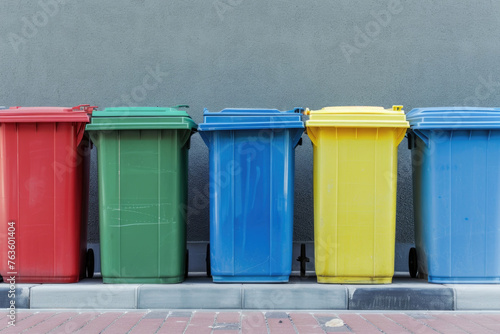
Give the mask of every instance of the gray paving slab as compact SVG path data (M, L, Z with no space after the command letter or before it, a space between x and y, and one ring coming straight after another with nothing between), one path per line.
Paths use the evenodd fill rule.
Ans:
M170 319L171 318L176 317L184 317L189 318L191 317L193 312L191 311L174 311L169 314Z
M500 310L500 285L490 284L486 285L458 284L446 285L446 286L454 289L456 296L456 310Z
M331 285L309 284L243 284L243 308L248 309L264 309L268 310L279 309L297 310L300 309L347 309L347 291L346 287L339 285Z
M7 283L0 283L0 308L9 308L12 300L16 301L14 305L16 309L25 308L30 308L30 288L37 285L33 284L16 284L13 286Z
M185 284L165 285L144 285L138 288L138 308L143 309L238 309L242 308L241 289L241 284L229 284L225 285L213 284L201 284L183 283Z
M455 310L455 302L454 289L442 286L425 287L423 286L396 286L386 285L382 287L361 287L349 286L349 309L352 310Z
M265 312L265 314L266 318L270 319L271 318L288 318L288 316L287 312Z
M135 309L137 306L137 289L139 285L135 284L128 285L124 284L78 284L45 284L34 287L30 289L30 307L34 309L61 309L65 308L70 309Z
M315 277L292 277L289 284L214 284L208 277L190 277L185 283L172 285L162 284L104 284L98 279L86 280L73 284L16 284L16 309L30 308L39 309L162 309L238 309L285 310L382 310L500 310L500 285L451 284L453 285L431 284L424 280L405 278L396 278L393 284L381 285L355 285L317 284ZM3 282L0 286L0 308L5 309L9 306L9 286Z
M165 319L169 316L170 312L168 311L151 311L153 312L149 312L144 318L145 319Z
M222 330L223 331L238 331L240 327L239 323L236 323L232 324L217 324L213 326L213 330L216 331Z

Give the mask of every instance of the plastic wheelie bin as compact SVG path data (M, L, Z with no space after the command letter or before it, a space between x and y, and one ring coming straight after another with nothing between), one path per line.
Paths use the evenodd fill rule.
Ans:
M417 274L432 283L500 283L500 110L492 108L475 108L452 107L448 108L426 108L414 109L406 115L412 129L407 134L412 156L415 233L416 250L412 249L410 253L410 271L413 277Z
M183 281L186 273L186 225L188 152L191 136L197 126L186 112L173 108L149 108L108 108L103 111L94 112L91 123L87 127L93 142L97 147L100 226L101 270L104 283L177 283Z
M93 254L90 249L87 257L87 222L90 143L84 132L85 126L89 121L89 114L95 109L87 104L72 108L48 107L16 107L0 110L0 246L0 274L6 279L14 275L16 283L73 283L86 276L86 271L93 276Z
M318 283L391 283L394 270L397 162L397 147L405 135L408 123L400 106L396 106L391 109L385 109L381 107L331 107L305 112L311 116L306 123L307 132L313 144L314 210L315 265Z
M287 282L291 273L293 224L294 182L294 149L299 144L304 127L301 117L302 108L288 111L257 109L225 109L219 112L204 111L204 122L199 127L200 134L209 148L210 180L210 268L214 282Z

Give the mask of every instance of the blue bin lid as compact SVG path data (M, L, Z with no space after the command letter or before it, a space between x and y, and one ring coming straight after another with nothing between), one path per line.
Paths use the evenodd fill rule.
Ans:
M433 108L417 108L410 111L406 116L408 122L409 122L412 129L426 130L439 129L454 129L458 130L463 129L495 129L500 128L500 108L459 107L437 107Z
M219 112L211 112L204 108L204 123L199 124L198 131L205 131L234 130L262 129L285 128L297 128L304 129L304 123L301 119L303 108L297 108L287 111L281 111L274 109L227 108Z

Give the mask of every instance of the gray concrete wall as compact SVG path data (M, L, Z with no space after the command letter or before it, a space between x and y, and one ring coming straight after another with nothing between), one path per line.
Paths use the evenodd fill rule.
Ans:
M192 107L188 110L196 122L202 122L203 107L216 111L228 107L256 107L288 109L298 106L317 108L330 105L372 105L389 107L394 104L403 104L407 111L415 107L457 105L500 106L500 70L498 61L500 52L500 1L438 0L366 1L362 0L316 1L281 0L277 1L221 0L209 1L119 0L48 0L32 1L0 1L0 106L34 106L43 105L71 106L87 102L102 107L125 105L152 106L170 106L185 102ZM208 198L202 193L208 181L207 149L198 134L194 135L190 157L190 192L189 241L208 240ZM304 136L304 146L297 148L296 186L295 241L310 241L313 237L311 142ZM404 141L399 150L397 230L397 243L413 242L410 157ZM92 165L92 179L90 241L98 241L98 225L95 158Z

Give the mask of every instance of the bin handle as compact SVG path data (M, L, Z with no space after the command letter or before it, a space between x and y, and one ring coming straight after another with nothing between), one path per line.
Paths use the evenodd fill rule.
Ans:
M189 108L189 105L184 104L180 104L178 105L177 105L171 108Z
M317 138L316 133L315 133L318 128L316 127L306 127L305 133L309 136L310 139L314 146L317 146Z
M399 145L405 136L407 131L407 128L401 128L398 134L396 139L397 141L397 145Z
M85 132L85 128L86 124L84 123L80 123L79 126L79 130L78 128L76 136L77 142L76 144L79 145L81 142L83 138Z
M416 147L415 142L415 138L412 130L410 129L408 129L406 137L407 137L408 149L410 150Z
M416 129L413 129L412 132L416 135L424 142L426 146L429 146L430 142L429 138L421 131Z
M196 132L194 129L189 130L191 131L185 131L184 134L181 135L179 130L179 134L178 134L180 142L182 143L181 147L185 147L188 149L190 149L191 136Z
M295 148L300 145L302 145L302 141L303 129L293 129L298 131L295 132L292 139L293 147Z
M211 139L213 135L213 131L201 131L203 132L198 132L201 137L205 143L206 145L210 147L210 139Z

